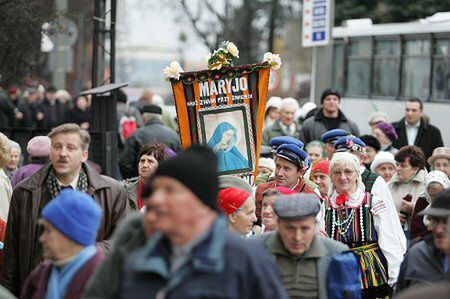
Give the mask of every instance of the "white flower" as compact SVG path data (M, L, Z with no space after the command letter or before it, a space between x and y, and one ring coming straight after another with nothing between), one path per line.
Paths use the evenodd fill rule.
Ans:
M173 78L178 80L179 79L181 74L179 73L183 72L183 70L180 65L177 61L172 61L170 64L170 66L166 66L163 70L164 73L167 80L168 79Z
M274 54L270 52L266 52L264 55L263 62L268 62L271 67L272 70L276 70L280 68L281 64L282 64L280 56L278 54Z
M233 56L239 58L239 51L235 44L231 42L230 41L227 45L227 51Z
M212 56L211 52L210 54L209 52L206 56L207 62Z

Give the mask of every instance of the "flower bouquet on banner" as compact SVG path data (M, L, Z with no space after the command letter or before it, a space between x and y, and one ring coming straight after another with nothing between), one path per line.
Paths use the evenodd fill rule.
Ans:
M219 174L235 174L247 179L252 183L257 174L257 162L259 157L262 137L262 130L267 99L270 70L280 68L282 62L278 54L265 53L262 63L246 65L234 65L239 56L239 50L233 42L225 41L221 46L208 56L208 69L194 72L184 72L179 63L175 61L163 70L166 78L172 85L178 119L179 130L183 148L187 148L196 143L204 144L212 148L217 155L219 162L218 166Z

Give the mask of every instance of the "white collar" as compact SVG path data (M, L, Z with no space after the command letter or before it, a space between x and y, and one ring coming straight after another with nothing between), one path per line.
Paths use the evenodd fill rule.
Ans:
M79 177L79 172L76 176L69 184L72 188L73 190L77 190L77 185ZM68 185L63 185L57 177L56 176L57 181L60 186L66 186Z
M405 124L406 128L419 128L421 123L421 119L419 119L419 121L413 126L412 126L408 123L406 119L405 120Z
M349 200L345 202L346 207L352 208L356 208L360 206L365 197L365 191L361 189L357 189L355 193L351 195L349 195L350 199ZM335 209L339 208L339 207L336 203L336 199L339 195L336 191L335 189L330 197L330 202L331 206Z

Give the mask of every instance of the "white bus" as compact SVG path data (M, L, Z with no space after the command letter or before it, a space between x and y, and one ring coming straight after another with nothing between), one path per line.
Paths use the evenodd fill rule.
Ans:
M357 20L344 22L344 26L332 28L333 42L333 64L330 81L333 87L342 92L343 97L342 108L346 115L359 124L362 133L370 133L368 122L368 115L374 111L385 111L389 116L391 121L396 121L404 116L404 101L411 97L419 97L424 103L424 113L430 117L430 123L438 127L441 131L446 146L450 146L450 12L436 14L431 17L412 22L384 24L374 24L369 20Z

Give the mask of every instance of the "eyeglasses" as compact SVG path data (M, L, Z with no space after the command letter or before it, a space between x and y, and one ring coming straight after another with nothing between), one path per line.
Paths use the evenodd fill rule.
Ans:
M343 174L347 177L351 176L351 174L352 176L354 172L355 174L355 170L347 169L339 171L333 171L332 170L331 175L335 177L339 177Z

